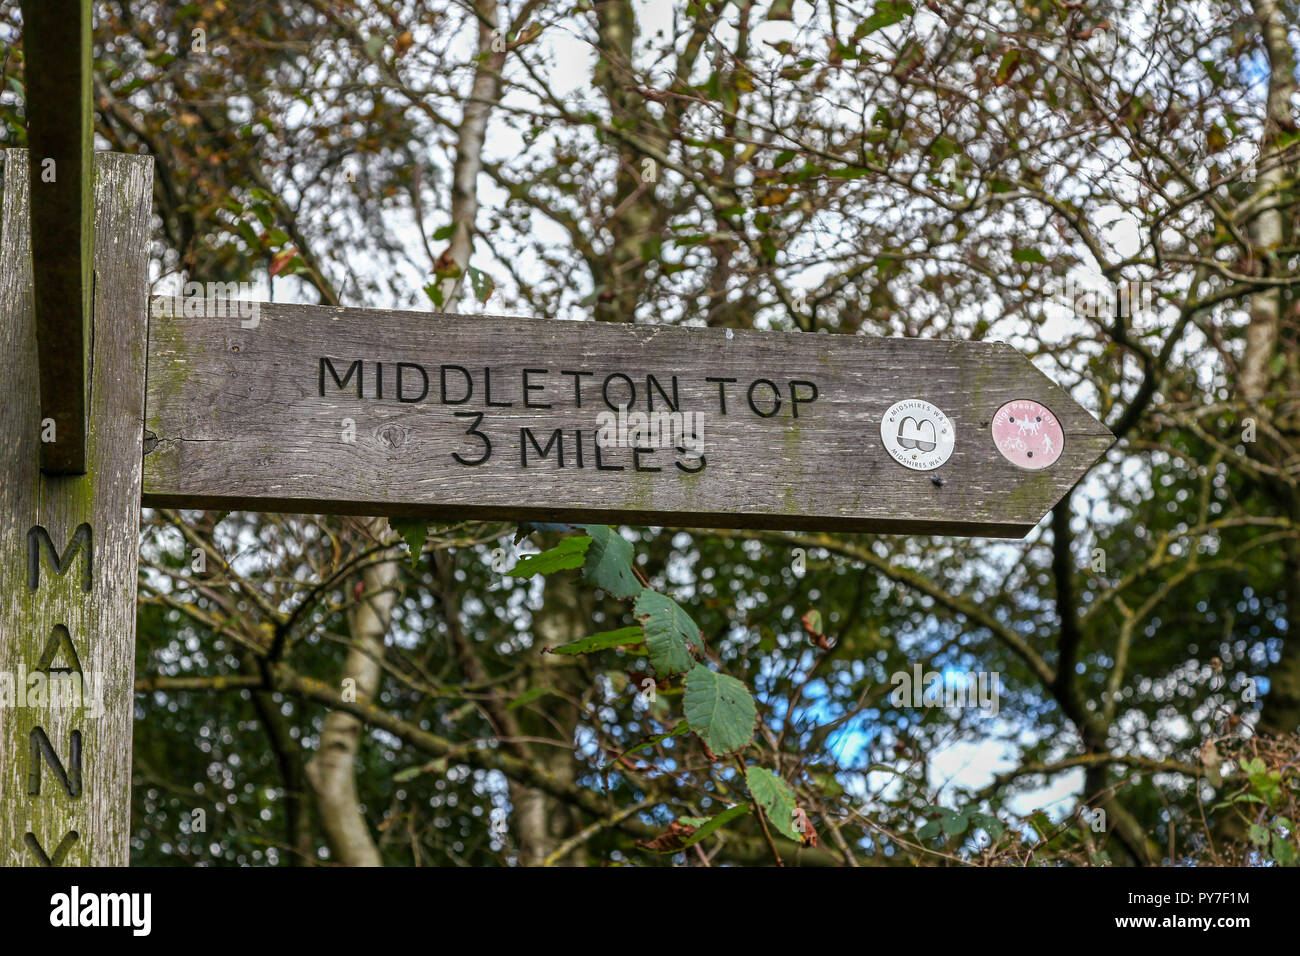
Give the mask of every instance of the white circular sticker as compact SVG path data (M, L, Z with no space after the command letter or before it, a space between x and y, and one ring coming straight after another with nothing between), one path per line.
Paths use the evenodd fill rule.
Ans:
M955 438L953 425L944 412L934 405L922 400L913 399L897 402L886 411L880 426L882 443L891 456L901 464L913 470L928 471L937 468L946 462L953 452Z

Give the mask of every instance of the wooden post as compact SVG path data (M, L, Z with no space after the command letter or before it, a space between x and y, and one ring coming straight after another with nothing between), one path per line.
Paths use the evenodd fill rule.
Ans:
M92 215L93 115L91 107L92 33L91 0L25 0L22 4L27 93L26 99L31 193L37 201L31 204L34 300L42 417L50 427L40 449L42 468L49 474L83 474L86 469L88 363L93 285L93 219Z
M128 860L134 647L147 308L147 257L149 249L152 163L147 157L102 153L95 155L95 288L85 475L56 477L41 473L41 417L29 218L28 151L5 152L3 214L0 220L0 362L9 382L0 408L0 490L0 851L5 865L125 865Z

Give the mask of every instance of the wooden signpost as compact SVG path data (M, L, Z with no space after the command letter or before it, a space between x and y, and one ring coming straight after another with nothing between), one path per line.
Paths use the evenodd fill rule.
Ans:
M779 333L262 304L255 322L228 305L220 315L187 315L168 300L156 300L150 327L144 504L171 507L579 521L669 526L942 533L1022 537L1072 487L1113 440L1109 432L1014 349L1002 344ZM1024 444L1030 457L1017 464L992 429L1000 409L1018 401L1039 409L1010 439Z
M0 861L5 865L77 864L126 865L130 824L130 772L140 484L152 164L148 158L107 153L96 154L95 210L96 216L93 378L89 386L87 455L82 476L54 476L41 472L42 412L28 219L29 187L27 151L5 151L3 217L0 226L0 365L9 379L6 401L0 404L0 712Z
M94 157L93 309L83 323L75 294L47 295L59 276L89 276L89 240L56 248L41 236L85 236L85 206L74 201L38 202L39 178L28 174L47 157L6 152L0 255L0 363L11 379L0 417L0 859L5 865L126 864L128 855L134 630L139 506L608 522L693 527L1023 535L1079 480L1113 440L1109 432L1011 347L1002 344L776 333L259 304L251 310L225 300L146 300L152 166L146 158L108 154ZM33 17L37 49L49 50L56 18ZM57 407L57 441L50 442L41 427ZM86 2L42 0L79 16ZM60 114L32 110L35 126ZM88 100L77 121L89 123Z

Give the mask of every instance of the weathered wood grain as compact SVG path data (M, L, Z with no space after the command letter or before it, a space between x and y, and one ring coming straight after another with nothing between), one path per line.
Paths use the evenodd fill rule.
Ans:
M1025 535L1113 441L1109 431L1006 344L770 333L262 304L256 323L228 305L155 299L150 333L144 497L145 504L280 511L596 521L676 526L935 532L1007 536ZM688 475L672 448L641 456L642 472L628 449L605 450L599 470L593 448L603 382L610 373L623 373L637 386L635 409L646 410L647 374L671 394L671 376L677 375L681 410L704 413L704 470ZM955 422L956 444L951 460L933 472L910 471L887 456L880 439L880 417L893 402L916 397L935 403ZM1060 461L1039 472L1021 470L999 455L988 424L1004 401L1040 400L1062 421L1066 439ZM441 367L460 366L472 374L474 395L461 405L442 402ZM746 392L756 379L770 380L782 396L781 408L767 418L750 409ZM560 468L556 447L544 461L530 443L528 468L521 463L521 428L531 428L541 448L562 427L566 463ZM461 464L481 457L483 441L466 434L479 413L493 453L482 465ZM415 402L397 400L397 363L403 363L403 398L420 398L423 368L429 393ZM762 412L773 411L772 389L758 385L755 406ZM446 399L461 398L463 375L452 369ZM363 360L362 398L346 370ZM731 378L722 415L719 386L706 378ZM621 404L628 388L613 378L610 399ZM345 419L355 423L355 443L345 441ZM581 468L572 434L584 434ZM485 369L490 369L493 403L487 404ZM656 390L655 410L666 407Z
M92 59L91 0L22 0L23 40L26 69L26 113L30 154L31 236L34 264L34 298L42 416L53 420L55 440L41 443L42 469L51 474L82 474L86 467L86 413L90 314L93 290L93 192L91 77Z
M0 403L0 700L0 853L3 865L42 865L41 854L61 864L125 865L128 859L134 651L146 325L147 273L153 163L144 157L100 153L96 156L96 219L95 266L100 276L95 297L87 470L85 475L54 477L40 471L41 415L37 383L37 339L33 312L27 151L5 152L3 216L0 226L0 365L8 377L5 402ZM75 706L20 705L14 684L41 670L42 663L52 669L79 666L85 687ZM73 735L80 736L81 782L73 797L55 769L61 764L73 785ZM38 529L44 529L58 555L66 559L64 574L57 571ZM35 545L39 578L32 582L29 555ZM46 739L57 764L41 755ZM53 634L55 655L42 662ZM68 547L84 528L82 535L80 551ZM33 771L40 769L38 794ZM38 759L31 754L35 735Z

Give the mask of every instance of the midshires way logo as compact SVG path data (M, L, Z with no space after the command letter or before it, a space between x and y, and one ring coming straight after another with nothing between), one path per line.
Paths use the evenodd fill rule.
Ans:
M938 446L937 435L934 423L930 420L924 418L919 422L910 416L906 416L900 421L897 439L900 446L906 449L917 448L926 453L934 451Z
M148 936L151 931L151 893L81 893L78 886L73 885L68 893L56 893L51 898L50 925L56 927L130 927L134 936Z

